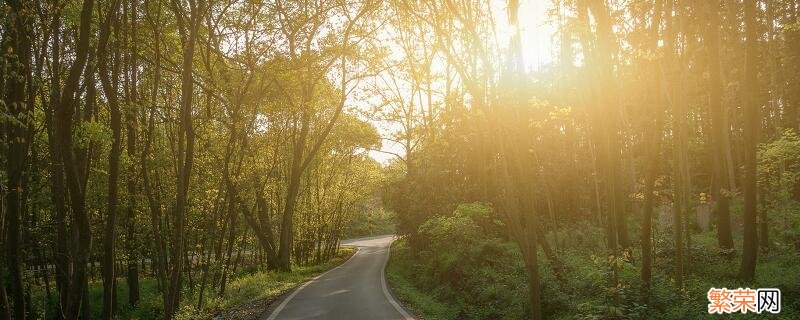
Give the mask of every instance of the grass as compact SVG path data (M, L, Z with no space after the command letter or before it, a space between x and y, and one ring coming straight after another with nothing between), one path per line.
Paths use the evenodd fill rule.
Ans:
M305 266L294 266L292 272L265 271L241 272L230 280L223 295L217 295L212 288L207 287L202 309L197 309L198 293L184 289L182 305L175 319L210 319L221 314L234 315L239 319L245 319L256 316L265 309L274 298L322 273L343 263L354 254L355 249L343 246L334 258L324 264ZM148 277L140 279L140 304L134 309L128 305L128 289L124 279L118 279L118 308L117 319L161 319L163 315L162 297L155 279ZM46 299L42 288L35 288L33 302L36 307L34 319L56 319L50 310L55 310L56 298ZM102 283L98 280L90 283L89 295L93 318L100 318L102 306Z

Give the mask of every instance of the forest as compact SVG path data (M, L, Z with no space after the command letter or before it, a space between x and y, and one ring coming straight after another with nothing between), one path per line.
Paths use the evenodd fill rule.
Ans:
M384 275L393 294L419 319L644 319L747 318L797 319L800 315L800 0L3 0L0 17L0 319L266 319L264 311L279 296L358 255L360 249L341 245L350 238L395 234ZM713 315L712 288L780 289L779 312L758 311Z

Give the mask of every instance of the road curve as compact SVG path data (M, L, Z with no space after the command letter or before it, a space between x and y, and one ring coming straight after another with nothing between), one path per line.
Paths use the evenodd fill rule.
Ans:
M389 247L395 236L390 235L342 241L343 245L358 247L358 251L345 263L307 282L273 304L263 319L268 320L329 319L356 320L360 319L405 320L414 319L391 295L388 290L384 274L384 269L389 257Z

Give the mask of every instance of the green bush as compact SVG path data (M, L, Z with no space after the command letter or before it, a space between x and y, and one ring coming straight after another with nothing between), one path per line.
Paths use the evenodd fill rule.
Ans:
M429 220L420 226L418 235L424 245L417 247L407 247L404 241L393 247L393 262L390 268L390 282L401 287L414 286L419 292L404 295L414 305L422 303L423 314L434 319L519 319L525 317L527 293L524 265L515 246L499 238L491 231L497 228L497 222L491 220L491 207L478 203L459 205L451 216L437 217ZM411 291L407 288L401 292Z
M800 319L800 254L779 228L774 228L772 248L768 252L760 251L755 280L747 284L735 279L741 251L725 256L719 254L715 231L691 234L690 248L686 251L683 287L679 288L674 277L675 251L672 234L661 232L656 234L650 304L643 304L641 294L641 254L636 243L630 255L610 258L604 246L605 236L600 226L579 224L546 234L564 269L562 280L556 278L549 261L540 251L539 260L543 313L552 319L708 319L706 294L710 287L780 288L782 292L782 310L780 315L757 315L767 319ZM528 313L527 277L522 257L516 245L492 230L503 226L492 219L491 208L482 204L461 204L451 215L432 218L420 226L416 240L403 239L393 245L387 277L395 293L425 319L525 319ZM612 285L613 273L612 264L616 266L617 286ZM728 316L735 319L752 318L752 314ZM797 219L797 213L785 211L786 216ZM736 247L741 248L741 237L735 237ZM780 217L781 212L769 211L771 216Z

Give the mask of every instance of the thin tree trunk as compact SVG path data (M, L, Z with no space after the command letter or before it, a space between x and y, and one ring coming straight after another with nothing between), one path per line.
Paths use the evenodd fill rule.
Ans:
M118 93L119 53L117 40L115 40L114 61L110 60L112 52L108 45L112 26L118 31L118 14L121 0L113 0L106 15L106 20L101 24L98 48L98 72L110 111L110 125L112 133L112 140L109 158L109 166L107 204L107 213L105 221L103 237L103 273L103 306L102 313L103 319L109 320L113 318L115 313L114 302L116 293L115 278L115 253L116 221L118 206L118 190L119 170L121 151L121 116ZM120 38L117 33L115 38Z
M228 222L229 227L228 240L226 241L225 252L222 253L223 264L219 280L219 285L218 294L223 295L226 289L228 275L230 272L230 268L234 245L235 245L238 220L237 209L238 202L233 196L233 192L230 186L228 192L231 196L227 204Z
M188 195L190 179L194 157L194 145L195 135L192 120L192 102L194 93L193 64L196 43L200 21L200 15L201 9L194 0L189 1L190 10L187 15L176 1L171 1L171 6L175 15L187 17L187 22L180 18L176 19L181 36L182 52L181 81L181 96L179 118L176 189L176 205L174 211L174 221L170 263L171 267L167 297L164 307L164 317L168 320L173 317L181 301L181 288L183 267L186 217L188 208Z
M125 218L126 231L125 238L125 244L127 263L128 302L131 307L136 307L140 299L139 274L138 264L139 256L137 248L136 229L136 200L138 195L137 188L137 174L128 174L126 187L128 196L127 211ZM132 50L128 71L130 75L129 92L130 90L129 106L138 106L139 99L138 94L138 43L137 30L138 26L137 19L137 6L138 0L131 0L130 5L130 23L128 27L131 33L129 41ZM136 159L137 121L137 110L134 108L126 113L127 151L128 159Z
M153 186L150 180L150 174L148 166L149 162L149 155L155 132L155 116L157 112L157 101L161 80L161 43L160 39L161 33L161 14L160 5L156 13L155 22L151 25L154 31L153 39L154 45L154 72L151 91L149 115L145 112L148 123L143 147L140 156L141 173L143 186L143 190L147 198L149 210L154 243L153 247L154 255L151 268L156 277L159 290L162 290L165 304L167 292L164 290L167 273L166 265L167 259L166 243L164 238L161 218L162 214L156 196Z

